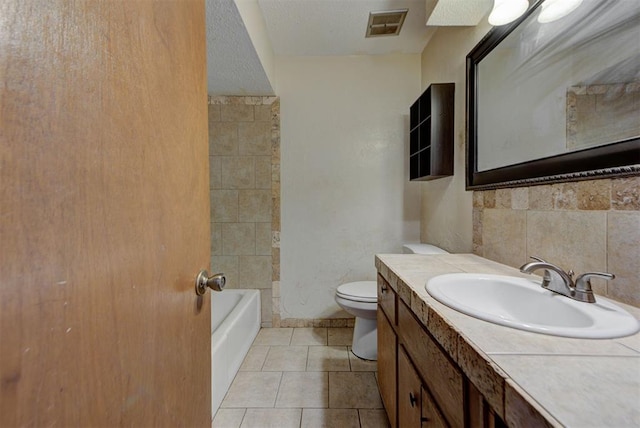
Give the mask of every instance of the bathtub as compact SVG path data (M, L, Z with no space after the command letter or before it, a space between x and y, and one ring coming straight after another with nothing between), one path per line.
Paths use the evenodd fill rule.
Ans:
M259 330L261 321L260 305L260 290L246 290L228 289L218 293L211 293L211 360L212 392L212 417L216 413L228 389Z

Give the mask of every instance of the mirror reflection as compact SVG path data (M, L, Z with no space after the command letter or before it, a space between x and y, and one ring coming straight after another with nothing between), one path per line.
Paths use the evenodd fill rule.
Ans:
M629 140L640 137L640 0L574 0L569 8L553 15L553 0L547 0L521 23L486 56L477 64L477 171L483 171L565 153Z

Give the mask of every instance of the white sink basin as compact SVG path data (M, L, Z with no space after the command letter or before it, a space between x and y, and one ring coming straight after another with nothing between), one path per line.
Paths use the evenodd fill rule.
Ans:
M428 281L425 287L429 294L442 303L460 312L489 322L527 331L557 336L580 338L600 339L621 337L633 334L640 330L640 322L625 310L602 297L597 296L597 303L587 303L579 302L544 289L540 285L540 280L497 275L460 273L437 276Z

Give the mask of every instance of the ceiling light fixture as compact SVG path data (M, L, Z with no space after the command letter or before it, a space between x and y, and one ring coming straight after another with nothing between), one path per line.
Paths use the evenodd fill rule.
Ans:
M515 20L525 13L529 6L528 0L494 0L494 6L488 18L488 22L492 25L499 26L507 24Z
M583 0L546 0L542 5L542 9L537 19L539 23L549 23L560 19L569 14L579 7Z
M394 36L399 35L401 29L407 15L408 9L402 9L396 10L374 12L370 12L365 37Z

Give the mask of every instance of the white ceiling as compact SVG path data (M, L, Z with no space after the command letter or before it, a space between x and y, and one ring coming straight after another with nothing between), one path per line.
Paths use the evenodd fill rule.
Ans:
M244 7L249 3L257 3L256 9L261 13L272 53L277 56L381 55L398 53L409 54L421 53L438 26L451 25L475 25L487 14L493 0L206 0L207 14L208 93L215 95L274 95L273 86L254 47L256 40L251 38L237 4ZM399 36L365 38L369 12L407 8L409 12Z

